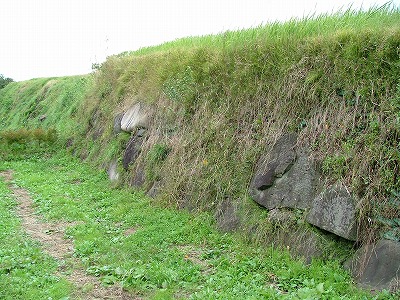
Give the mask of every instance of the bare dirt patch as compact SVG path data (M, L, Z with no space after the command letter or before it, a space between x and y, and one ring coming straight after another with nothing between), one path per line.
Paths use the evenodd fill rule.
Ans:
M30 236L41 244L44 251L59 261L59 265L63 266L67 260L73 260L74 268L66 270L61 266L58 275L62 276L75 285L77 289L75 297L79 299L140 299L139 297L131 295L127 292L123 290L121 286L117 285L106 287L102 285L98 278L89 275L81 268L77 267L80 263L73 256L74 249L72 240L65 238L65 228L76 225L76 223L58 222L45 222L39 218L34 209L32 199L29 194L28 191L13 184L13 172L10 170L0 172L0 176L3 177L9 188L12 192L18 204L16 213L21 219L23 228Z
M205 249L194 248L193 246L189 245L180 245L176 248L184 254L184 259L187 260L191 261L193 264L198 265L201 267L203 274L211 274L213 271L212 265L209 264L206 259L202 258L204 250Z
M129 236L137 232L138 228L134 228L133 226L133 228L129 228L124 231L123 233L125 236Z

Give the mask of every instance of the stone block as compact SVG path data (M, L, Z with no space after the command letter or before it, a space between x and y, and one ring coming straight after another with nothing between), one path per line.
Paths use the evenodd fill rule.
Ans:
M135 161L139 155L141 151L141 147L146 134L139 130L134 134L132 135L126 146L122 161L122 165L126 171L129 167L129 165Z
M119 180L119 174L117 168L117 160L114 160L110 162L107 172L110 180L111 182L115 182Z
M372 290L381 290L385 289L394 292L400 291L400 243L395 241L383 239L374 244L366 245L359 249L352 258L345 263L345 268L350 270L360 287Z
M117 114L114 119L114 123L113 130L114 133L118 133L122 131L121 126L121 121L124 115L124 113L119 113L121 114Z
M305 209L310 207L312 201L318 192L319 186L319 175L312 161L308 159L307 151L296 148L297 138L295 134L285 134L275 143L269 156L262 157L259 162L257 167L257 171L251 183L249 192L253 199L259 204L269 209L280 208L284 208Z
M357 226L355 201L346 187L339 183L326 189L317 196L312 203L312 206L307 216L307 221L311 224L349 240L355 241L357 238Z

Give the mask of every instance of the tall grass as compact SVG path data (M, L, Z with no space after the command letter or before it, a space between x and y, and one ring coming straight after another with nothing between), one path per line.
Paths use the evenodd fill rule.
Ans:
M398 209L384 205L400 188L398 173L400 164L398 155L400 94L399 82L400 10L392 5L366 12L349 10L332 15L313 16L300 20L269 24L250 29L199 37L191 37L110 57L92 76L55 79L60 83L44 91L50 79L43 79L11 84L0 91L2 127L28 126L37 122L34 116L47 113L46 124L75 138L74 151L102 166L122 155L128 135L121 132L116 139L113 130L113 117L138 101L144 102L153 107L153 121L141 155L127 173L120 174L127 182L141 166L151 164L146 153L157 145L164 145L169 151L164 160L157 162L157 178L162 180L163 192L160 198L170 204L197 210L218 210L222 202L228 200L238 206L244 230L257 231L260 237L267 240L271 226L265 223L265 215L249 199L247 191L256 163L262 152L268 152L279 135L287 131L299 132L299 142L311 149L311 155L321 165L327 182L343 181L359 199L361 227L359 239L364 241L380 233L381 224L362 221L390 218L399 214ZM41 95L45 95L44 100L37 102ZM146 174L148 179L156 177Z

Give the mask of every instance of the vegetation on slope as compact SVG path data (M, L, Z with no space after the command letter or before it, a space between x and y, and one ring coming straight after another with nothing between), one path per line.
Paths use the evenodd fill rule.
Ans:
M14 81L12 78L4 77L4 75L2 74L0 74L0 89L4 88L6 85Z
M386 291L373 296L367 292L356 289L352 283L349 274L343 271L337 261L324 262L316 260L309 265L292 259L287 251L277 251L271 247L256 247L231 234L222 234L216 230L212 218L206 214L191 215L187 212L157 206L142 194L126 188L112 189L106 176L62 151L42 158L28 158L24 160L0 162L0 171L14 169L14 183L28 190L39 218L56 223L70 224L65 234L74 244L73 256L80 260L86 272L99 278L104 285L108 286L119 283L134 296L138 296L142 299L396 299ZM73 258L55 259L43 254L36 245L24 235L15 214L16 203L0 177L0 225L3 229L0 235L5 242L0 245L0 295L2 299L41 299L46 298L75 299L74 295L84 295L94 287L84 286L80 292L66 282L76 265Z
M102 66L95 79L98 92L94 93L85 113L97 110L98 124L105 124L101 140L113 141L111 118L136 101L146 101L155 107L153 132L147 143L148 150L162 145L171 150L167 158L158 165L160 178L164 179L164 191L168 201L191 208L217 209L220 202L225 198L237 202L243 207L248 203L247 189L255 163L262 151L270 146L283 131L297 131L300 135L301 141L312 149L313 155L320 163L328 181L342 180L361 199L361 216L368 220L386 220L398 217L399 161L400 68L399 63L400 33L399 11L384 9L360 13L348 12L341 14L279 24L236 32L228 32L220 35L185 39L156 47L109 58ZM99 150L99 155L117 156L118 148ZM131 170L133 176L137 166L150 159L144 155ZM370 239L369 232L362 232L360 239ZM379 224L370 222L361 229L374 227Z
M265 214L249 199L247 191L255 163L262 152L269 149L279 135L287 131L299 132L301 143L310 147L314 158L319 162L328 182L342 181L360 198L361 240L367 241L380 231L395 240L400 238L395 225L399 214L398 197L400 189L399 177L400 97L399 75L400 31L400 10L386 7L365 12L347 12L329 16L273 24L257 28L211 36L184 39L154 47L110 57L92 76L37 80L10 84L0 91L2 128L10 128L43 126L56 128L62 140L73 137L73 151L103 166L111 160L120 157L130 136L125 133L113 134L114 117L138 101L146 102L154 107L153 124L141 155L128 172L122 171L123 179L128 182L142 164L155 166L146 177L149 181L159 177L163 183L163 198L167 203L196 210L218 210L222 201L228 199L236 204L243 213L243 230L253 231L257 223L259 238L265 239L270 235L271 225L265 222ZM161 150L169 155L159 160L148 154ZM45 113L48 117L41 123L36 117Z

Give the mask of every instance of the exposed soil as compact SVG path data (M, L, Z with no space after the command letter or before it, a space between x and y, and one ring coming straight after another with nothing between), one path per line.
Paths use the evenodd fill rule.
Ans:
M58 260L60 267L57 275L65 278L70 282L74 284L76 288L76 292L73 296L77 299L141 299L135 295L131 295L127 292L123 290L121 286L116 285L105 287L101 283L96 277L89 275L80 267L80 262L73 256L74 248L72 239L66 239L64 234L67 227L76 225L76 223L59 222L55 223L46 222L40 219L33 209L33 202L28 191L13 184L13 172L10 170L0 172L0 176L2 176L16 199L18 203L16 214L21 218L23 228L31 237L39 242L42 246L43 251ZM67 265L72 267L66 267Z

